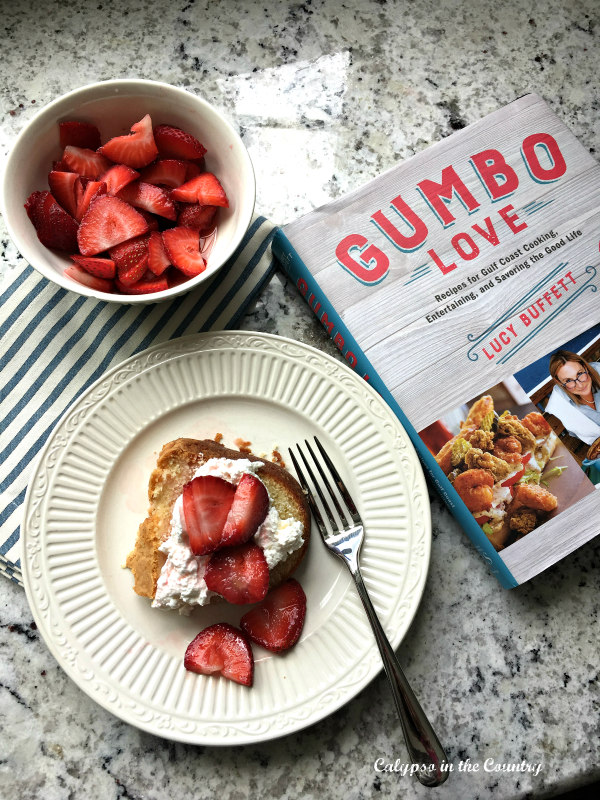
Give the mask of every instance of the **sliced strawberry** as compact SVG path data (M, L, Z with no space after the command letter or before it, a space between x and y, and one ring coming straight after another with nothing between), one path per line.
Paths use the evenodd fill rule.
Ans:
M116 284L117 288L124 294L139 294L154 293L168 289L169 285L166 277L158 277L153 274L146 271L141 279L131 285L127 285L117 278Z
M197 163L190 161L185 162L186 164L186 171L185 182L189 181L206 171L203 158Z
M105 182L107 187L107 193L114 196L128 184L135 180L139 177L139 173L124 164L116 164L108 169L101 177L101 180Z
M80 182L83 188L80 190L80 194L78 201L76 213L76 220L81 221L88 210L91 204L94 200L102 195L106 194L106 184L102 181L87 180L84 178L80 178Z
M98 198L91 206L81 221L77 235L80 254L87 256L95 255L120 243L144 233L148 230L148 225L144 218L132 207L118 198L107 195Z
M135 207L141 208L150 212L174 221L178 215L173 201L170 197L169 192L159 187L139 180L128 184L119 192L119 198Z
M182 227L177 227L161 232L166 251L171 263L185 275L191 277L202 273L206 267L206 261L200 253L200 247L199 234L191 229Z
M65 268L64 274L81 284L98 291L107 292L114 292L114 287L112 281L92 275L77 265L73 264Z
M158 156L158 150L153 136L151 116L145 115L141 120L132 126L130 134L113 138L100 148L99 152L116 163L124 164L135 169L148 165Z
M170 188L175 188L186 182L187 168L187 164L183 161L172 159L162 159L144 169L141 174L141 180L149 184L166 186Z
M238 629L227 623L217 623L206 628L197 635L187 648L184 658L184 667L190 671L207 675L218 674L245 686L252 686L253 680L254 661L250 644L246 636Z
M155 276L161 276L170 265L170 261L165 249L162 236L158 231L152 231L148 243L148 268Z
M126 286L131 286L139 282L146 272L148 264L148 245L149 237L145 233L144 235L128 240L109 249L109 254L115 263L117 270L119 282Z
M116 269L114 261L104 258L88 257L72 255L72 260L90 274L97 277L111 280L115 278L116 274Z
M99 178L111 166L110 161L91 149L81 148L69 145L65 149L61 161L67 166L69 170L75 172L80 175L94 179Z
M78 223L59 204L50 192L45 191L41 192L33 192L28 198L25 204L26 211L35 228L39 241L47 247L69 252L77 252L78 230Z
M204 172L173 190L171 195L174 200L190 203L197 203L201 205L210 205L215 206L228 207L229 203L225 192L217 177L212 173L208 172Z
M138 208L137 210L140 215L146 220L148 227L149 231L159 231L159 218L144 209Z
M74 172L66 172L54 170L48 174L48 183L52 194L60 205L73 217L75 218L77 214L77 206L82 193L80 178L78 174Z
M220 549L212 554L206 566L204 578L208 589L217 593L230 603L239 605L258 602L264 599L267 593L269 584L269 570L265 556L261 548L252 541L242 545Z
M182 204L177 219L177 225L190 228L199 232L207 232L214 227L214 222L218 209L216 206L192 204Z
M154 132L154 138L160 154L161 158L170 158L186 160L193 160L202 158L206 152L206 149L196 138L180 129L175 127L163 124L155 127Z
M114 246L109 249L110 258L115 262L117 269L126 269L136 263L148 253L148 248L149 234L142 234L142 235L128 240Z
M97 150L101 145L100 133L97 127L92 123L77 121L65 121L59 123L59 129L60 145L63 149L68 146Z
M289 578L278 587L270 591L263 602L246 613L241 619L240 625L243 631L256 643L273 652L280 652L293 646L298 640L301 634L304 622L306 610L306 596L299 582L293 578Z
M223 528L233 501L236 488L233 484L215 476L198 476L184 486L183 491L183 516L192 551L196 555L202 555L215 551L220 544Z
M259 527L265 519L269 508L269 497L266 489L261 480L252 474L246 473L242 477L237 486L232 504L223 529L222 540L222 546L238 545L248 541L257 531Z

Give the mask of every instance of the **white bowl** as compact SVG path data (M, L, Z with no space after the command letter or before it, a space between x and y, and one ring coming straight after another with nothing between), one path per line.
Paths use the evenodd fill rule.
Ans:
M187 292L213 276L234 252L249 227L255 204L255 177L250 157L238 134L224 117L209 103L185 90L158 82L143 80L111 80L85 86L60 97L42 109L19 134L8 157L3 176L1 198L3 214L10 236L25 259L44 276L59 285L83 295L117 303L135 304L161 301ZM72 263L68 255L47 248L40 242L23 206L32 191L48 189L47 177L53 161L61 157L58 122L72 119L92 122L99 128L103 144L111 137L128 133L132 125L146 114L150 114L153 125L171 124L193 134L206 148L206 168L217 175L229 199L229 208L219 210L217 238L209 257L207 268L203 273L165 291L141 295L129 295L94 291L64 275L64 268Z

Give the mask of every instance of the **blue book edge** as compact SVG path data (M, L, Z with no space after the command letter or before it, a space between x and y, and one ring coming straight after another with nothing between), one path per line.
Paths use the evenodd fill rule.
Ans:
M391 408L405 429L419 457L424 468L447 507L459 523L493 574L504 588L513 588L519 585L516 580L463 503L419 435L358 345L355 340L282 230L277 227L272 242L272 252L286 274L293 280L294 284L321 322L325 316L329 324L326 329L333 340L337 333L343 340L342 353L352 352L356 360L351 365L355 371L364 376ZM303 282L306 291L300 290L299 281Z

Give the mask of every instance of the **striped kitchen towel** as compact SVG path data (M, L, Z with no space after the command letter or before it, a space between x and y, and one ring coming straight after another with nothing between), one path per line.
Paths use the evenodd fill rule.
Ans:
M0 296L0 411L1 415L0 468L0 572L21 585L19 527L28 478L36 456L61 416L77 396L110 368L151 345L194 333L235 328L247 307L271 276L274 269L271 247L274 226L262 216L255 216L239 248L213 280L170 301L138 306L107 303L75 294L51 283L28 265L13 279Z

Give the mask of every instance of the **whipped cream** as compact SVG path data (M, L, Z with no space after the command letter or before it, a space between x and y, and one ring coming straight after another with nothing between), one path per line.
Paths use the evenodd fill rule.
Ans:
M160 574L152 607L159 608L178 609L180 614L189 615L194 607L208 604L215 593L207 588L204 576L210 554L196 557L191 550L183 516L183 503L181 495L175 503L171 520L169 537L159 548L167 557ZM282 519L271 502L267 515L254 536L254 540L263 551L270 570L303 544L303 524L294 518ZM245 473L255 474L264 462L241 459L212 458L198 468L193 477L208 475L219 477L235 485L239 483Z

